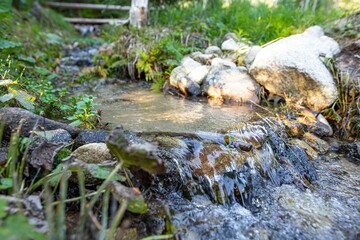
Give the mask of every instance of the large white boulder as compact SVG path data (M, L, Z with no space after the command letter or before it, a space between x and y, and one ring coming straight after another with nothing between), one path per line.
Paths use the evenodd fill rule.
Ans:
M254 79L272 93L278 95L285 97L290 97L298 100L302 99L307 106L315 110L321 110L332 104L337 99L337 89L331 74L323 62L325 58L331 58L340 51L338 43L331 38L324 35L323 30L318 26L314 26L307 29L304 33L291 36L280 40L265 47L258 52L250 68L250 72Z
M218 71L213 74L210 74L206 77L202 86L202 90L209 96L213 98L220 99L225 99L237 102L250 103L259 103L259 99L257 95L258 91L260 87L251 77L246 71L242 71L237 68L230 68L232 69L222 70Z

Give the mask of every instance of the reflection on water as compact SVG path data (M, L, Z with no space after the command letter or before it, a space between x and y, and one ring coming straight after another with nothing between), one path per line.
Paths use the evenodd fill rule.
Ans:
M102 118L104 122L109 122L111 126L122 125L127 129L138 131L161 131L184 132L207 131L214 131L234 126L242 122L252 121L256 117L254 113L254 107L246 105L242 106L236 106L230 105L224 106L211 106L208 104L189 100L152 92L148 89L140 88L134 84L128 84L121 86L106 86L100 89L96 90L95 96L97 97L96 102L98 104L97 108L102 110Z

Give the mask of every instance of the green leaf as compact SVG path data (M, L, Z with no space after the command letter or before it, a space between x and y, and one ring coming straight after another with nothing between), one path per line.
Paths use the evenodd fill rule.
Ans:
M51 80L55 79L58 75L55 73L50 74L48 77L47 75L47 80L51 81Z
M68 125L75 127L78 126L80 126L83 122L81 120L77 120L72 122Z
M134 188L130 188L125 186L118 182L113 181L112 183L111 181L112 189L113 193L116 198L120 200L127 200L127 210L133 213L137 213L142 214L147 212L148 210L147 205L142 195L139 190L140 189Z
M47 33L46 35L47 39L46 41L51 44L61 44L62 42L62 41L61 37L55 34L51 33Z
M140 195L129 201L127 208L127 210L133 213L137 213L142 214L146 213L148 211L147 204L146 204L142 195Z
M20 55L17 55L17 59L22 61L25 62L32 64L35 64L36 62L36 61L33 57L29 57L22 54L18 54Z
M34 102L30 100L34 98L33 97L25 92L20 90L19 89L18 94L17 94L14 96L17 101L25 108L29 110L33 110L35 109Z
M0 13L5 13L10 11L11 9L12 4L12 0L1 0L0 3Z
M51 186L55 186L58 185L62 177L64 172L63 171L64 164L60 163L61 164L58 164L56 168L48 175L44 178L44 182L46 179ZM68 169L66 173L67 174L67 178L70 178L71 174L71 170Z
M14 94L13 93L10 93L6 94L0 97L0 101L4 103L14 98Z
M122 66L120 65L124 65L124 61L122 60L118 60L120 61L117 61L113 63L108 67L111 68L116 68Z
M87 164L86 168L93 177L100 179L107 179L112 170L112 169L107 168L96 164ZM123 182L127 179L123 176L118 174L115 174L111 180L114 180Z
M35 67L35 71L41 75L44 76L48 75L49 73L48 69L43 67Z
M10 178L3 178L1 179L0 180L0 190L5 190L13 187L13 180Z
M13 48L17 48L22 46L22 44L21 43L9 41L4 39L0 38L0 50L3 50Z

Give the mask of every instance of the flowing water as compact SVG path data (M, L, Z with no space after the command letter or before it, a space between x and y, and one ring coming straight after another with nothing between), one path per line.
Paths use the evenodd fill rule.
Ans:
M289 144L283 130L277 131L271 126L278 126L275 122L271 125L257 122L259 109L249 106L212 106L207 103L155 93L134 83L120 83L107 85L97 85L90 93L96 96L97 109L101 109L103 122L109 122L111 126L121 125L126 129L139 132L153 132L146 140L158 143L162 159L166 161L169 172L155 179L151 187L157 199L149 203L151 214L142 226L145 235L154 234L162 234L164 221L161 217L154 219L154 213L159 206L158 201L169 207L177 235L182 239L360 239L360 166L337 154L331 152L315 160L309 160L304 151L296 146Z

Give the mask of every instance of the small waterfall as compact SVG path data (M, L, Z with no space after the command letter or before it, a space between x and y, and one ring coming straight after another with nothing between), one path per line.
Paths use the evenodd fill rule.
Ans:
M199 132L195 137L174 137L182 144L161 150L170 153L175 153L171 160L176 166L170 174L170 178L177 178L180 183L184 196L190 199L196 195L206 195L211 201L223 204L233 204L237 202L245 206L253 205L253 199L261 194L261 189L266 184L277 186L284 184L295 184L301 188L317 178L316 173L303 150L288 143L282 127L275 124L258 123L254 124L245 124L239 128L220 133Z

